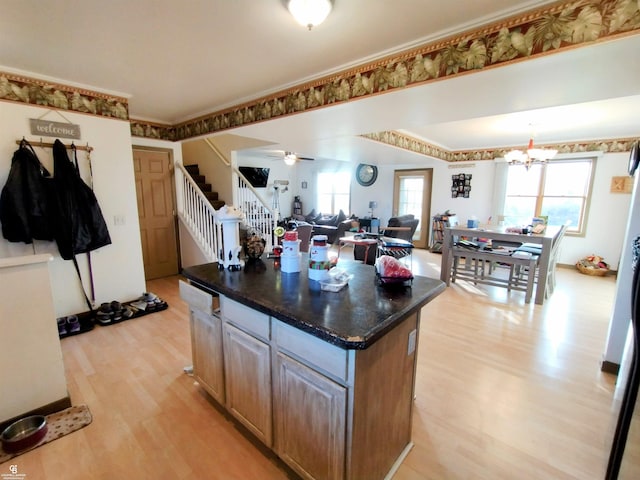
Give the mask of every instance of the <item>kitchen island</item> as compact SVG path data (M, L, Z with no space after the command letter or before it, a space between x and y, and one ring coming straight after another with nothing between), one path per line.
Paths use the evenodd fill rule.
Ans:
M354 275L348 286L337 292L322 291L318 283L308 278L306 269L299 273L283 273L270 260L248 263L242 271L219 270L216 263L186 268L183 273L190 283L180 282L181 296L189 303L194 374L203 388L234 417L304 479L381 479L394 472L411 447L411 421L420 313L421 308L444 290L445 286L441 280L415 276L411 285L388 288L376 284L374 268L354 261L341 261L338 266Z

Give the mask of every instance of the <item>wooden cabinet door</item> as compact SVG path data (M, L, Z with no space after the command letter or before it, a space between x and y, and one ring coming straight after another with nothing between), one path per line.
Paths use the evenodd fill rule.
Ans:
M226 390L226 403L228 410L266 445L272 447L272 404L270 354L270 346L228 323L223 323Z
M223 351L221 318L214 316L190 307L192 351L194 376L206 391L220 403L224 405L225 400Z
M338 384L310 368L279 352L276 356L276 401L275 414L276 418L275 449L277 453L288 465L305 478L314 479L343 479L345 474L346 412L346 388Z

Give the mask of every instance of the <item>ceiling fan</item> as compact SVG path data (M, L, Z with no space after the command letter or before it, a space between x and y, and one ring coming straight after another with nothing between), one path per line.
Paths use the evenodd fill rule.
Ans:
M268 156L279 158L284 160L287 165L294 165L298 161L302 160L309 161L313 161L316 159L309 157L305 157L301 156L294 152L281 150L272 150L273 153Z

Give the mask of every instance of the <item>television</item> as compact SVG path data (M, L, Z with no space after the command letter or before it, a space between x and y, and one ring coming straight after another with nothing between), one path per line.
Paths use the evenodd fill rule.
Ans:
M239 170L242 174L247 180L253 188L263 188L267 186L267 183L270 169L268 168L240 166Z

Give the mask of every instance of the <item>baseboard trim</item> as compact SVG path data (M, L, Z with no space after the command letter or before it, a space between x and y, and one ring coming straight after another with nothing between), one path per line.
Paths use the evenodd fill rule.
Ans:
M403 450L392 466L391 468L384 478L384 480L389 480L393 478L393 477L400 467L402 463L410 452L414 446L414 442L410 441Z
M71 400L69 396L66 397L37 408L19 415L7 420L0 422L0 432L4 430L5 428L18 419L33 415L44 415L44 416L61 411L72 406Z
M571 264L557 263L557 267L560 268L565 268L570 269L577 270L577 268L575 264ZM607 276L611 275L616 276L617 274L617 270L610 270L604 275Z
M620 365L612 362L607 361L603 361L601 365L601 371L605 372L606 373L610 373L616 375L618 374L620 369Z

